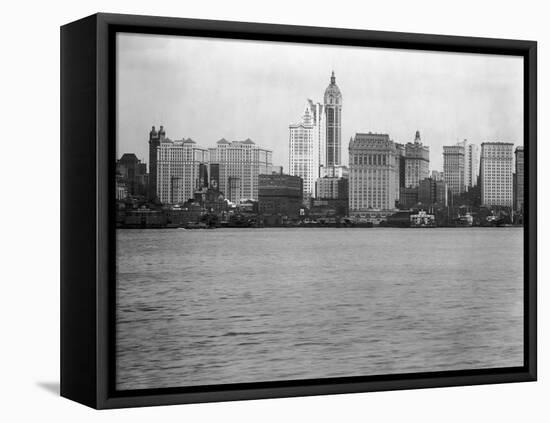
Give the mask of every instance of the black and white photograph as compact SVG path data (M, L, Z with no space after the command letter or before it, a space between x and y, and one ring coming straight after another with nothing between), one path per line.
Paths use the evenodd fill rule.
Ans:
M550 366L544 366L550 305L543 292L550 273L549 189L550 125L550 27L543 2L400 0L384 2L278 0L270 3L248 0L187 2L131 0L41 1L6 2L3 12L2 115L4 119L2 221L2 422L168 422L279 423L310 422L535 423L547 421Z
M116 390L132 390L520 367L524 366L524 60L521 56L445 52L145 34L119 32L116 39L116 175L116 283Z

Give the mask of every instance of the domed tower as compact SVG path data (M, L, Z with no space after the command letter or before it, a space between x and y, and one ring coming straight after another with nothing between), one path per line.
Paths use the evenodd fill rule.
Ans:
M331 76L330 83L325 91L324 98L324 102L326 129L326 166L337 166L341 164L341 120L342 96L339 88L336 84L334 70Z

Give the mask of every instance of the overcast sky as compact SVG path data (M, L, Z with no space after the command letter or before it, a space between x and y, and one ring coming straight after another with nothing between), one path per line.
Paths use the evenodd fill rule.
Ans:
M148 162L148 134L152 125L163 125L170 139L192 138L203 147L212 147L221 137L231 140L252 139L259 145L273 150L273 163L288 169L288 125L300 120L308 97L321 103L333 69L343 97L342 122L342 158L347 165L349 138L358 132L387 132L394 141L404 143L414 140L415 131L420 130L423 142L430 147L430 169L442 170L442 147L466 138L476 144L486 141L504 141L523 146L523 62L521 57L412 51L389 49L323 46L317 45L227 40L188 37L129 34L118 34L117 46L117 156L132 151L144 162Z

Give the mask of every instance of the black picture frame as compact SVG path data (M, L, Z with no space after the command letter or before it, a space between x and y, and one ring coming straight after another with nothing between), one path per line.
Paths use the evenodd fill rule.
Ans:
M537 115L537 43L525 41L327 28L125 15L99 13L61 27L61 388L62 396L97 409L345 393L528 381L537 379L537 285L536 281L537 213L536 193ZM130 32L254 40L478 53L522 56L524 60L524 103L525 181L524 261L525 265L524 296L524 363L523 367L337 378L300 381L265 382L178 388L126 391L115 391L114 386L114 243L113 194L115 114L114 39L116 32Z

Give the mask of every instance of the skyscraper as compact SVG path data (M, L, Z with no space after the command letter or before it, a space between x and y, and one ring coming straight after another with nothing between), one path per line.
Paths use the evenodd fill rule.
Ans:
M405 145L400 143L395 143L397 155L398 164L399 168L399 187L405 187L405 171L406 167L405 162Z
M343 177L347 170L341 166L341 122L342 96L339 88L336 83L333 71L330 82L324 93L324 104L316 103L308 99L304 113L299 123L289 125L289 174L303 178L304 200L315 196L315 184L319 177Z
M463 193L465 189L464 178L464 172L465 150L464 146L460 144L448 146L443 146L444 170L444 179L449 189L453 195L457 195Z
M465 152L465 184L467 189L477 186L477 182L479 174L479 149L478 145L474 144L467 144Z
M462 141L455 144L464 147L464 183L465 191L467 191L471 188L477 185L477 181L479 173L479 147L475 144L468 143L467 138Z
M480 168L481 186L481 203L485 206L499 206L512 207L513 199L513 143L495 142L486 142L481 144L481 164Z
M315 103L310 99L308 99L309 108L312 114L312 118L314 130L313 140L317 150L314 158L317 167L326 166L326 130L323 105L319 102Z
M260 174L271 174L272 162L272 154L271 150L265 149L256 145L252 140L248 139L244 141L236 141L230 142L224 139L220 139L215 148L210 148L211 174L212 172L212 164L218 164L219 172L219 189L225 194L225 198L234 203L239 203L243 200L258 200L258 178Z
M516 148L515 153L515 192L516 194L514 207L516 211L523 213L524 209L524 148L521 146Z
M396 147L387 134L358 133L350 140L349 149L349 203L350 213L368 214L368 212L393 211L397 200L398 170L399 166L397 158Z
M201 170L208 161L208 150L199 146L190 138L177 141L172 141L167 138L163 138L160 143L157 149L157 158L156 162L157 170L157 197L163 204L171 204L182 203L194 197L195 190L201 187Z
M150 131L149 138L149 170L148 193L147 197L148 201L155 201L158 199L157 194L157 150L160 145L161 141L165 139L165 134L164 127L160 126L158 133L156 130L154 125Z
M414 143L410 142L405 145L405 187L410 188L415 188L419 186L419 182L429 177L429 147L423 145L421 141L420 133L417 129L415 136Z
M314 124L314 114L311 108L313 103L307 102L301 121L298 123L289 125L289 174L295 176L301 177L303 181L303 192L304 198L309 198L313 196L315 191L315 182L319 176L319 140L317 136L318 129Z
M342 96L340 90L336 84L334 70L331 76L330 83L325 91L324 98L324 107L326 131L326 156L322 161L327 167L332 166L337 166L341 164L341 124L342 102Z

